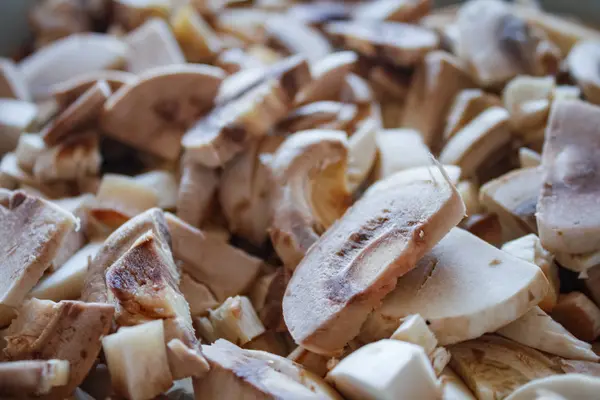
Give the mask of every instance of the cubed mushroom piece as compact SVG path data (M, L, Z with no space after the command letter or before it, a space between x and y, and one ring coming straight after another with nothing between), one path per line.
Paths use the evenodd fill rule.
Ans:
M376 170L375 174L378 179L384 179L392 175L397 172L415 167L426 166L430 164L430 152L421 135L418 131L410 129L386 129L378 131L376 137L379 156L376 166Z
M600 309L586 296L580 292L571 292L571 293L560 296L557 304L553 309L551 314L552 318L562 325L577 338L589 342L594 341L600 334Z
M276 49L281 49L286 53L291 55L300 54L309 61L316 61L321 60L333 51L330 44L320 31L291 16L280 15L272 17L266 20L264 27L268 42Z
M219 184L219 178L217 170L206 167L191 160L185 154L182 159L182 169L177 196L176 207L176 213L178 218L195 227L200 227L207 218L213 200Z
M240 346L244 345L265 332L265 328L260 320L249 299L245 296L237 296L235 297L230 297L217 308L209 311L209 318L218 336Z
M455 96L447 116L445 129L443 135L444 141L447 141L479 115L481 113L491 107L503 105L499 97L485 92L480 89L464 89Z
M23 101L30 101L31 98L27 84L18 68L12 60L4 58L0 58L0 98L11 98Z
M199 63L213 60L223 47L220 39L210 26L194 8L192 5L185 5L175 10L171 18L171 23L174 34L183 52L187 61L193 63Z
M363 20L389 21L415 23L430 12L432 5L431 0L377 0L359 4L353 11L352 15L356 19Z
M0 156L1 156L16 149L21 134L29 129L35 122L38 111L38 107L33 103L19 100L2 98L0 101Z
M69 373L70 369L69 362L64 360L48 360L46 361L24 361L0 362L0 395L4 398L25 398L41 396L49 394L53 388L66 385L69 379Z
M354 68L358 59L356 53L349 51L343 51L330 54L321 59L311 63L310 69L313 81L306 86L298 95L296 101L299 104L306 104L319 101L332 100L338 99L346 77Z
M479 337L486 332L492 332L523 315L542 300L548 289L548 283L539 267L507 254L460 228L454 228L430 251L416 264L416 268L398 280L395 289L384 299L381 307L373 312L363 326L359 338L363 343L390 336L398 326L400 318L413 314L421 314L441 345L447 345Z
M554 399L558 400L594 398L600 389L600 379L588 375L570 373L572 374L552 376L536 379L518 388L507 397L506 400L528 400L533 398L540 399Z

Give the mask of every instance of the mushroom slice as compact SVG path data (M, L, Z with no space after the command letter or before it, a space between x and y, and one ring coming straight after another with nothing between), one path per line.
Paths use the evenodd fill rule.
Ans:
M236 296L229 298L217 308L209 311L209 318L219 338L225 339L240 346L244 345L265 332L265 328L260 320L249 299L245 296Z
M377 158L377 144L376 137L378 132L381 127L381 119L379 107L374 104L369 105L370 115L359 122L355 130L348 139L349 154L347 176L348 182L348 186L351 192L356 192L360 188L367 178L372 170Z
M172 5L170 0L116 0L114 3L113 17L116 23L117 23L128 32L144 24L148 20L154 18L166 18L171 11Z
M538 351L497 336L485 335L478 339L469 341L450 346L452 357L450 363L451 367L464 381L478 399L503 399L519 387L533 380L559 374L558 369L554 362Z
M222 175L219 190L219 201L230 231L248 240L256 246L262 246L268 237L268 229L271 222L272 212L271 198L273 190L270 171L261 158L274 153L285 138L280 136L267 136L252 144L248 149L226 165Z
M176 207L178 192L178 183L175 175L173 172L165 170L154 170L135 176L134 179L138 182L155 191L158 199L158 207L164 209L175 209Z
M291 361L273 354L260 351L242 349L222 339L209 346L203 346L203 353L208 361L211 369L203 379L197 380L194 384L194 391L197 398L290 398L339 400L340 396L318 377Z
M329 130L309 130L295 133L283 142L269 163L275 184L275 191L273 195L273 217L270 230L271 240L276 251L286 267L293 270L322 233L345 212L350 200L345 178L348 154L348 144L345 132Z
M386 294L392 291L397 279L415 267L416 262L463 218L465 210L462 200L445 173L440 169L430 167L429 176L420 177L412 175L410 170L396 174L372 186L354 206L313 245L297 268L287 288L283 303L284 318L292 336L297 343L314 352L321 354L331 354L342 349L351 339L358 335L361 326L372 310Z
M400 398L415 399L429 399L438 398L440 393L434 370L433 370L426 354L420 346L405 342L387 339L368 344L354 352L345 358L329 372L326 379L347 398L352 400L365 399L396 399Z
M441 345L447 345L475 338L487 332L492 332L523 315L542 300L548 289L548 284L541 270L536 266L500 250L460 228L454 228L439 243L416 264L416 268L398 280L396 287L383 301L382 306L371 315L363 327L359 337L362 343L389 336L398 326L398 320L412 314L419 314L425 319Z
M112 306L95 303L86 303L78 301L62 301L57 303L47 300L31 299L24 303L19 312L19 316L15 319L7 330L5 338L7 345L4 349L4 360L13 361L38 359L45 360L58 359L67 361L70 365L68 382L63 386L53 388L50 393L55 399L68 397L82 382L94 364L101 350L101 338L106 335L111 327L114 310Z
M123 64L127 51L127 45L117 38L109 35L93 33L71 35L55 42L37 51L20 62L19 68L27 83L30 91L35 97L42 97L48 95L51 87L55 84L66 81L71 78L85 73L118 67Z
M448 164L454 164L460 166L464 177L473 177L477 171L490 156L495 154L511 141L511 133L509 123L510 117L508 113L504 108L498 107L492 107L482 112L482 113L453 136L444 147L440 155L440 162Z
M485 92L480 89L465 89L458 93L454 99L446 120L446 127L443 134L444 141L448 141L457 133L474 119L481 113L491 107L502 105L501 100L496 96Z
M368 57L380 58L384 61L400 67L411 67L421 62L427 53L439 47L439 40L435 32L421 26L392 22L364 21L346 21L342 22L333 22L326 25L325 29L328 34L335 38L341 38L344 46L361 54Z
M203 234L203 232L187 224L170 213L166 213L166 220L173 239L173 252L175 259L183 261L183 271L198 281L208 286L218 302L223 302L229 297L243 293L250 287L260 270L262 261L230 245L218 237Z
M429 14L432 5L430 0L377 0L358 5L352 12L354 18L361 20L391 21L398 22L417 23L423 17Z
M426 322L420 315L416 314L414 315L410 315L402 319L399 326L390 337L392 339L410 343L418 345L423 348L426 354L429 355L436 349L438 342L435 336L428 327Z
M267 38L275 47L284 49L289 55L299 54L303 56L310 62L321 60L329 54L332 50L331 46L324 36L317 30L290 16L279 16L266 19L264 27Z
M34 124L38 111L38 107L33 103L11 99L0 99L0 156L12 151L17 147L21 133L29 128Z
M216 170L208 168L189 160L189 157L184 155L182 163L182 170L176 204L177 216L190 225L197 227L201 226L203 221L207 218L208 211L216 191L219 184L219 177Z
M580 292L572 292L565 295L561 295L558 302L552 311L551 317L563 326L576 337L587 342L593 342L600 334L600 310L587 296Z
M600 140L595 129L596 121L600 122L600 108L577 100L554 102L546 131L546 139L542 155L543 177L543 184L537 207L537 223L539 234L543 247L552 252L574 254L588 253L598 250L598 244L595 238L600 231L600 219L594 216L594 204L596 196L596 185L600 183L600 176L594 172L599 168L595 156L595 150L600 148Z
M525 168L512 171L483 185L480 190L480 202L486 210L499 216L505 242L537 231L536 222L536 207L542 184L542 171L537 168Z
M190 308L190 312L192 316L202 316L208 314L209 309L216 308L219 304L210 290L206 285L193 278L189 273L182 272L179 288L188 303Z
M421 133L426 144L433 148L440 148L441 144L445 120L452 101L459 92L474 85L466 69L451 55L442 51L435 51L427 54L412 80L406 101L402 123L403 127L415 129Z
M376 168L376 177L379 179L387 178L397 172L416 167L425 166L430 164L429 148L428 148L419 132L411 129L387 129L378 131L376 137L379 154L379 157Z
M518 388L507 397L506 400L554 399L560 400L565 399L579 399L592 398L596 397L600 388L600 380L599 378L586 375L569 373L565 375L551 376L534 380Z
M503 100L504 106L509 112L511 116L511 122L517 131L522 132L545 126L550 107L551 97L553 96L555 85L554 77L544 77L540 78L527 76L518 76L509 82L504 89L503 94Z
M534 307L521 317L498 330L497 333L505 337L527 346L552 354L560 356L568 359L585 360L597 362L600 358L593 352L590 344L577 339L566 329L538 307Z
M102 242L93 242L88 244L78 251L70 258L57 270L49 275L43 277L31 291L29 294L30 297L55 301L77 299L81 296L86 274L88 269L88 265L98 252L102 246Z
M102 126L109 136L129 144L136 148L170 160L178 158L181 146L181 138L186 129L199 117L211 108L219 86L224 76L224 71L211 65L175 65L157 68L141 74L137 83L123 86L106 102L101 120Z
M536 167L541 164L541 155L537 152L526 147L520 147L519 150L519 160L521 168L527 168Z
M78 222L72 214L53 204L44 200L27 195L21 191L11 192L0 188L0 235L3 239L0 244L0 253L4 255L2 284L0 288L0 326L6 326L14 316L14 308L19 307L27 294L42 276L44 272L58 253L62 242L71 230L75 230Z
M175 38L167 22L162 19L156 18L149 20L126 36L124 41L128 44L127 63L127 70L135 74L140 74L158 67L163 67L175 64L185 64L186 61L184 55Z
M4 58L0 58L0 98L11 98L23 101L30 101L31 97L26 83L18 68L11 59Z
M70 367L68 361L62 360L49 360L45 361L24 361L0 362L0 395L4 398L26 398L42 396L51 392L54 387L63 386L68 383Z
M176 10L171 18L171 23L174 34L188 62L197 63L209 61L215 58L217 53L221 51L222 45L220 39L205 20L196 12L192 5L186 5Z
M310 103L299 107L287 115L288 116L277 125L276 131L284 133L292 133L309 129L336 129L343 130L349 126L357 116L358 110L357 105L332 101L317 101L319 102Z

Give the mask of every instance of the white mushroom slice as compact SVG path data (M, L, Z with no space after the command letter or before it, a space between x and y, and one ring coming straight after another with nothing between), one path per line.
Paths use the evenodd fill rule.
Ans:
M27 294L39 280L59 251L61 243L71 230L76 229L77 221L72 214L53 204L35 197L31 197L20 191L11 192L0 188L0 235L3 239L0 243L0 253L4 254L3 271L0 288L0 326L6 326L14 316L14 308L19 307Z
M503 104L510 114L512 124L519 132L538 128L545 125L549 112L551 99L555 88L555 84L554 77L542 77L518 76L510 81L503 90Z
M189 273L182 272L179 288L188 303L190 308L190 312L192 316L202 316L208 314L209 309L216 308L219 304L207 286L193 278Z
M379 152L379 156L376 168L376 177L379 179L387 178L397 172L416 167L425 166L430 164L430 153L428 148L419 132L411 129L388 129L377 132L376 139Z
M491 107L496 106L502 106L501 101L497 96L485 92L480 89L466 89L458 93L454 99L446 120L446 125L443 136L445 141L449 140L458 132L468 124L482 112Z
M521 317L498 330L497 333L516 342L542 351L569 359L580 360L585 360L597 362L600 358L593 352L590 344L577 339L566 329L538 307L535 307Z
M229 297L244 293L249 288L261 269L262 261L232 246L215 236L205 235L199 230L187 224L168 212L166 218L173 242L173 253L175 258L183 262L183 270L198 281L208 286L218 302L223 302Z
M208 346L203 346L203 352L211 367L207 375L194 383L194 391L197 398L249 398L256 399L285 398L339 400L340 396L330 387L318 377L289 360L275 355L260 351L242 349L224 340L218 340L215 344Z
M587 342L593 342L600 334L600 310L587 296L580 292L572 292L565 295L561 295L558 302L552 311L551 317L563 326L576 337Z
M84 73L119 67L124 62L127 50L127 45L114 36L92 33L71 35L55 42L34 53L20 62L19 69L27 82L30 92L37 97L47 96L52 85L62 82Z
M209 318L218 336L240 346L244 345L265 332L265 328L255 311L249 299L245 296L237 296L235 297L230 297L217 308L209 311Z
M11 99L0 99L0 156L12 151L17 147L21 133L29 129L34 124L38 111L38 107L33 103Z
M187 223L195 227L200 227L205 219L208 217L208 212L216 191L219 184L219 177L216 170L208 168L202 165L190 161L188 157L184 155L182 163L182 170L176 204L176 212L177 216Z
M272 212L271 199L273 189L270 171L261 158L276 151L285 138L280 136L266 136L256 143L252 144L249 149L226 165L222 175L219 190L219 201L230 231L248 240L256 246L262 246L269 236L268 229L271 223Z
M185 57L166 21L156 18L148 21L125 37L125 42L128 46L127 59L127 70L135 74L140 74L158 67L163 67L175 64L185 64Z
M15 150L15 154L18 165L21 169L30 173L33 172L33 168L36 160L45 148L45 144L41 136L38 134L21 133L19 137L17 146Z
M299 93L296 100L297 104L305 104L320 101L338 99L346 77L355 66L358 60L356 53L348 51L343 51L330 54L319 60L311 64L311 72L313 80L306 88Z
M439 382L442 390L442 400L476 400L472 393L462 380L462 379L455 374L449 367L443 368L443 370L439 378Z
M363 20L391 21L415 23L430 12L432 3L428 0L378 0L360 4L354 8L352 14L355 19Z
M289 55L299 54L305 57L308 61L313 62L321 60L329 54L332 50L331 46L321 32L290 16L280 16L267 19L264 26L267 38L275 47L283 48Z
M377 134L381 128L381 119L379 107L374 104L370 104L370 116L359 122L358 126L348 139L348 148L349 148L347 177L348 181L348 186L351 192L355 192L360 188L367 178L372 170L377 158Z
M595 154L596 149L600 148L600 140L595 130L596 122L600 122L600 108L577 100L554 102L546 131L546 139L542 155L543 177L543 184L537 207L537 223L539 234L543 247L552 252L574 254L593 252L599 249L596 236L600 231L600 220L593 211L596 197L595 185L599 182L600 176L594 172L598 169Z
M425 57L422 65L417 69L416 74L413 78L407 97L402 124L403 127L415 129L421 133L425 142L429 147L437 149L441 147L444 124L452 101L459 92L474 85L467 70L461 65L459 61L449 54L442 51L429 52Z
M294 340L305 348L320 354L330 354L340 350L359 333L361 327L374 307L378 305L383 297L392 290L398 278L407 273L416 266L416 262L463 218L465 209L459 195L442 170L431 167L429 175L421 178L412 175L410 170L396 174L372 186L354 206L314 244L296 269L288 286L283 301L283 309L285 321Z
M134 177L134 180L154 190L158 199L157 207L165 209L175 209L176 207L178 194L178 183L175 175L173 172L165 170L155 170L141 174Z
M51 398L63 399L70 395L82 382L94 364L101 350L101 338L107 334L112 325L113 307L106 304L92 303L86 303L78 301L62 301L57 303L47 300L30 299L19 309L19 315L12 323L6 333L5 339L7 344L4 350L4 360L11 361L34 359L48 360L53 359L65 360L70 364L68 381L65 385L53 388L51 392Z
M519 161L521 168L527 168L536 167L541 164L541 155L537 152L526 147L520 147L519 150Z
M334 368L329 373L326 379L347 398L354 400L363 399L368 400L383 399L387 400L403 398L410 399L429 399L438 398L440 393L435 374L423 349L419 346L409 343L393 340L382 340L362 347L345 358Z
M526 168L514 170L502 176L483 185L480 190L480 204L488 211L498 215L502 226L503 240L508 241L536 231L536 207L542 184L542 171L537 168Z
M167 18L174 3L169 0L115 0L113 6L113 17L115 22L126 31L132 30L144 24L148 20L154 18Z
M600 388L600 380L599 378L581 374L567 374L563 376L552 376L534 380L518 388L507 397L506 400L528 400L532 399L541 400L583 399L596 397Z
M400 325L389 338L418 345L422 347L427 355L430 355L436 347L438 343L435 336L428 327L426 322L420 315L416 314L414 315L410 315L402 319Z
M409 67L418 64L425 56L429 52L439 47L439 38L432 30L419 26L393 22L363 21L345 21L341 22L333 22L326 25L325 29L328 34L335 38L340 38L344 46L361 54L368 57L374 57L401 67Z
M221 40L212 29L210 25L199 15L192 5L185 5L174 12L171 18L171 23L174 34L188 62L195 63L210 61L215 58L217 53L221 51L222 45Z
M185 131L198 118L211 108L219 86L224 76L224 72L218 68L209 65L174 65L153 69L140 75L138 82L123 86L106 102L101 122L103 128L109 136L138 148L169 160L178 158L181 146L180 140Z
M17 67L12 60L4 58L0 58L0 98L12 98L23 101L31 101L31 97L26 83L23 77Z
M78 251L63 265L56 271L42 278L32 290L29 294L30 297L41 299L46 299L55 301L77 299L80 297L83 287L89 263L101 248L102 242L92 242Z
M444 147L440 155L440 162L447 164L452 164L460 166L464 177L469 177L474 176L477 171L489 157L497 153L506 145L511 141L511 133L509 124L510 118L508 112L504 108L498 107L491 107L483 112L453 136Z
M173 377L169 367L165 342L165 334L162 320L156 320L135 326L120 328L118 332L102 338L102 345L110 373L113 388L117 394L132 399L150 399L169 389L173 383Z
M485 335L478 339L465 342L451 346L450 351L452 355L450 363L453 370L459 375L478 398L488 400L505 398L517 388L533 380L555 375L559 373L553 361L538 351L497 336Z
M492 332L521 316L541 301L548 289L548 282L539 268L498 249L464 230L455 228L418 262L415 269L399 279L395 288L383 301L382 306L371 315L363 327L359 338L364 342L388 336L397 328L399 319L412 314L421 314L441 345L447 345L475 338L487 332Z
M284 141L278 149L269 163L276 186L273 196L273 217L270 230L271 240L275 250L287 268L293 270L304 256L306 252L326 229L345 212L350 200L346 182L346 170L348 154L348 144L345 132L329 130L308 130L296 133Z
M58 387L66 385L68 381L70 368L68 361L62 360L30 361L0 362L0 396L10 399L15 398L27 398L41 396L49 394L54 387Z
M293 133L304 130L311 129L333 129L344 130L350 127L354 121L358 116L359 109L356 105L332 101L318 101L301 106L289 113L286 118L279 123L275 129L277 132L286 133Z

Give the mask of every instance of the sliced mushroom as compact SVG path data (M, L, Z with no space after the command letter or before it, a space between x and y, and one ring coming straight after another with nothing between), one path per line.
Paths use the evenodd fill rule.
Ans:
M479 115L481 113L491 107L502 105L501 100L496 96L478 89L465 89L458 93L454 99L446 120L446 126L443 135L444 141L447 141Z
M244 345L265 332L265 328L260 320L249 299L245 296L238 296L234 297L230 297L217 308L209 311L209 318L218 337L226 340L240 346Z
M208 168L202 165L190 161L188 157L184 155L182 163L182 172L179 184L179 189L176 202L177 216L190 225L197 227L201 226L206 217L215 193L219 184L219 178L216 170Z
M593 342L600 334L600 309L586 296L580 292L571 292L571 293L560 296L558 302L552 311L551 317L563 326L576 337L587 342Z
M171 23L174 35L179 43L187 61L193 63L199 63L209 61L215 58L216 54L220 52L222 47L221 40L212 29L208 23L201 17L191 5L186 5L176 10L171 18Z
M147 21L153 18L166 18L171 10L172 2L168 0L116 0L113 5L114 21L127 31L137 28L142 25Z
M543 177L543 184L537 207L537 223L539 234L543 247L552 252L572 254L588 253L598 250L598 244L595 238L600 228L600 220L594 217L595 188L600 178L596 173L598 163L594 155L596 149L600 147L600 140L596 132L595 121L600 121L600 108L577 100L554 102L546 132L546 139L542 155Z
M101 338L106 335L111 327L114 308L108 304L88 303L77 301L62 301L57 303L47 300L31 299L24 303L19 311L19 315L12 323L8 329L5 338L7 345L4 349L4 360L11 361L39 359L44 360L58 359L67 361L70 365L68 382L63 386L52 388L51 393L54 399L64 398L72 393L82 382L93 365L101 349Z
M393 340L381 340L362 347L345 358L334 368L329 373L326 379L348 399L387 399L400 398L415 399L438 398L440 394L435 374L426 354L420 346L409 343Z
M0 98L11 98L23 101L31 101L31 97L26 83L19 70L12 60L3 58L0 58Z
M459 375L478 398L483 399L498 399L505 398L517 388L533 380L559 374L554 362L538 351L497 336L485 335L480 338L451 346L450 350L452 357L450 364L453 370Z
M594 398L600 389L600 379L582 374L567 374L563 376L551 376L534 380L518 388L505 399L507 400L550 399L575 399Z
M451 102L460 91L474 85L466 69L451 55L442 51L435 51L427 54L412 80L405 106L402 126L414 129L420 132L426 144L430 147L437 149L441 147L442 136L447 114L450 109Z
M447 345L479 337L486 332L492 332L523 315L542 300L548 289L548 284L541 270L536 266L512 256L459 228L454 228L435 247L418 262L415 269L399 279L395 288L383 301L382 307L372 313L363 327L359 337L362 343L390 336L397 327L400 318L413 314L421 314L441 345Z
M554 77L545 77L541 78L526 76L518 76L510 81L503 90L503 99L504 107L510 112L512 126L519 132L525 132L545 126L549 112L551 99L555 88Z
M21 133L28 130L35 122L36 117L38 113L38 107L33 103L11 99L0 99L0 156L12 151L17 147Z
M425 56L429 52L439 47L439 39L434 32L421 26L392 22L364 21L345 21L341 22L333 22L326 25L325 29L328 34L335 38L340 38L344 46L365 56L379 58L384 61L400 67L409 67L418 64Z
M0 188L0 235L3 239L0 245L0 253L5 255L2 284L0 288L0 326L6 326L14 316L14 309L20 306L24 298L42 276L44 272L50 265L59 251L61 243L71 230L76 229L77 221L72 214L53 204L44 200L29 196L20 191L11 192Z
M289 55L299 54L305 57L309 62L321 60L328 55L332 51L331 46L322 34L317 30L290 16L278 16L267 19L264 26L267 38L276 48L281 48Z
M537 152L526 147L521 147L519 150L519 160L521 168L527 168L536 167L541 164L541 155Z
M346 183L346 170L348 154L348 144L345 132L329 130L308 130L294 134L281 144L269 164L276 187L273 197L273 216L270 231L271 240L276 251L286 267L293 270L320 235L336 220L344 213L349 202L349 195Z
M179 287L190 307L190 312L192 316L202 316L207 315L209 310L218 306L219 304L210 290L206 285L193 278L190 274L183 272L181 278Z
M430 12L432 4L430 0L378 0L360 4L353 10L353 17L360 20L364 19L366 20L389 21L415 23Z
M416 167L425 166L430 164L429 150L422 137L418 131L410 129L388 129L377 132L377 141L379 156L376 168L376 177L379 179L387 178L397 172Z
M50 94L50 88L55 84L66 81L75 76L85 73L106 69L117 68L124 63L127 50L127 45L117 38L112 36L94 33L72 35L57 41L34 53L20 62L19 68L27 83L30 91L35 97L44 97Z
M426 322L420 315L416 314L414 315L410 315L402 319L399 326L390 337L392 339L410 343L418 345L424 349L426 355L430 355L435 349L438 343L437 339L428 327Z
M175 160L179 156L181 136L191 124L211 107L224 74L222 70L211 66L191 65L176 65L157 68L140 75L140 79L137 83L123 86L106 103L101 121L106 134L140 149L170 160Z
M463 202L443 170L431 168L428 177L411 176L410 170L396 174L372 186L354 206L314 244L296 269L288 286L283 301L284 319L295 342L318 354L330 354L340 350L353 338L358 335L361 326L374 306L393 289L397 279L415 267L416 262L462 219L465 211Z
M203 347L203 352L209 363L211 368L206 377L195 382L194 387L196 398L290 398L339 400L340 396L324 382L319 378L296 364L282 357L260 351L242 349L224 340L218 340L212 345Z
M464 177L473 177L477 171L490 156L495 154L510 142L511 138L511 133L509 125L510 116L504 108L498 107L491 107L483 112L453 136L444 147L440 155L440 162L447 164L452 164L460 166Z
M66 385L69 379L70 366L68 361L62 360L48 360L46 361L22 361L4 362L0 363L0 395L6 398L25 398L41 396L49 394L54 388Z

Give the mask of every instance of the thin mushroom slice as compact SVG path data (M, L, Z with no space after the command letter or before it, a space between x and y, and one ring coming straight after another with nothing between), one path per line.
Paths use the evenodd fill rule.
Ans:
M271 240L276 251L286 267L293 270L320 235L344 213L349 202L349 195L345 178L348 155L348 144L345 132L325 130L308 130L294 134L281 144L269 164L276 187L273 200L273 217L270 230Z
M17 147L21 133L27 130L35 124L35 120L38 114L38 107L33 103L12 99L0 99L0 156L12 151Z
M478 89L464 89L454 99L446 120L446 126L443 135L444 141L448 141L457 133L474 119L481 113L491 107L496 106L502 106L501 100L496 96Z
M431 10L431 0L376 0L358 5L352 12L354 18L360 20L392 21L397 22L415 23L428 14Z
M0 58L0 98L12 98L23 101L31 101L31 97L26 82L14 62L10 59Z
M548 289L548 284L541 270L536 266L508 254L459 228L454 228L438 244L417 263L414 269L399 279L394 290L383 299L383 305L371 315L363 327L359 339L363 342L390 336L397 327L399 318L418 313L425 319L441 345L447 345L478 337L487 332L492 332L521 316L541 301Z
M600 380L599 378L581 374L575 374L571 373L561 376L551 376L534 380L518 388L507 397L506 400L554 399L560 400L593 398L597 396L600 389Z
M320 378L287 359L261 351L242 349L222 339L209 346L203 346L203 352L209 363L211 369L204 378L195 382L194 387L196 399L205 398L254 398L259 399L280 398L324 399L339 400L340 396ZM246 373L251 370L251 374Z
M62 360L33 361L26 361L0 362L0 396L10 399L37 397L49 394L53 388L63 386L67 384L69 377L70 367L68 361Z
M400 67L410 67L419 63L427 53L439 47L439 38L432 30L419 26L393 22L361 21L346 21L342 22L333 22L326 25L325 29L328 34L335 38L340 38L344 46L365 56L376 58Z
M596 199L596 186L600 181L600 175L596 174L598 163L594 154L600 143L595 126L600 120L600 108L577 100L558 101L553 104L546 132L546 139L542 155L543 185L537 207L537 224L542 245L549 251L571 254L589 253L598 250L597 236L600 231L600 219L594 216L594 206Z
M157 68L140 75L138 82L121 87L105 104L101 124L107 135L129 144L138 149L171 160L177 159L181 148L181 138L189 126L211 108L219 86L225 74L220 68L203 65L191 65L176 65Z
M379 179L387 178L397 172L416 167L425 166L430 165L429 149L423 140L421 134L417 131L410 129L386 129L378 132L376 137L379 155L376 167L376 177Z
M182 170L176 204L176 215L187 223L195 227L200 227L205 219L207 218L211 203L219 185L219 178L217 171L191 161L184 155L182 161Z
M285 321L294 340L305 348L320 354L330 354L340 351L348 342L359 334L360 328L374 307L392 290L398 278L407 273L416 266L416 262L463 218L465 209L459 194L441 169L430 167L429 177L411 176L410 170L396 174L372 186L358 202L313 245L296 269L288 286L283 301L283 309Z
M284 49L289 55L299 54L305 57L307 60L312 62L321 60L329 54L332 50L331 46L322 33L317 30L290 16L278 16L267 19L264 26L267 38L274 46Z
M174 34L188 62L197 63L209 61L213 60L223 47L220 39L200 14L196 12L192 5L185 5L176 10L171 18L171 23Z

